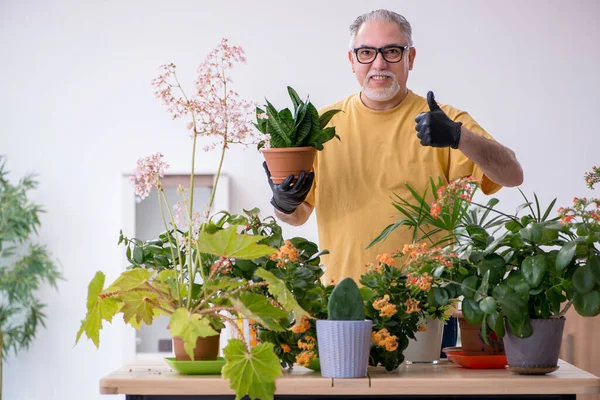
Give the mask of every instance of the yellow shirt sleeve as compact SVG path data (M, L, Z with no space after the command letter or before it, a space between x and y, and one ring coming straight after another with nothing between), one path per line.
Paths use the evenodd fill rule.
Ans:
M450 152L448 179L449 183L463 177L470 176L477 180L483 193L487 195L493 194L502 188L502 186L490 180L476 164L465 156L461 151L452 149ZM492 136L488 133L466 112L459 110L452 120L462 123L468 130L485 138L490 140L494 140Z

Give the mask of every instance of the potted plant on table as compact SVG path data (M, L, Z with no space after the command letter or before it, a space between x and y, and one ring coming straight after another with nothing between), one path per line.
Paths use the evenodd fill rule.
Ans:
M255 126L262 134L266 135L266 139L259 143L258 148L263 153L272 181L276 184L280 184L291 174L297 177L301 171L311 171L317 150L323 150L324 144L335 137L340 140L339 136L335 133L335 127L326 127L333 116L342 110L330 110L321 115L309 100L302 101L295 90L288 86L288 92L294 106L294 115L288 108L278 111L268 100L265 108L256 107L256 121Z
M233 63L245 61L243 50L223 40L198 69L197 92L189 98L180 86L174 64L162 66L163 74L153 81L157 94L175 118L189 115L193 141L190 185L188 189L180 187L178 192L182 199L178 208L182 222L173 214L161 183L167 166L160 153L140 160L135 174L132 178L138 196L145 198L154 187L159 198L165 231L155 240L146 242L121 235L119 242L126 244L126 256L132 265L107 287L104 273L99 270L89 284L86 315L77 334L76 341L84 334L98 346L100 330L104 321L110 322L117 313L122 314L125 322L137 328L143 323L150 324L159 315L169 315L171 336L181 339L186 355L194 360L199 338L216 337L227 321L238 329L235 319L244 316L274 331L284 331L289 312L299 320L307 314L297 303L284 282L262 267L277 250L271 246L269 236L256 234L243 218L225 212L212 214L211 210L226 150L233 143L243 143L250 136L250 106L226 86L232 81L227 74ZM223 350L225 358L223 376L228 379L238 398L248 395L252 398L273 399L275 377L282 373L271 343L263 343L251 348L240 331L237 338L230 340ZM208 149L220 146L221 156L209 202L203 214L193 210L194 178L197 140L201 136L217 139ZM243 273L248 267L248 263L254 264L250 269L256 281ZM266 287L270 296L254 291L259 287ZM180 90L181 96L177 98L172 93L173 89Z
M454 255L443 255L436 249L427 255L424 246L405 246L403 251L396 251L390 255L384 254L377 256L377 263L367 265L368 271L362 276L360 282L365 286L361 290L367 305L367 316L373 320L373 329L370 365L382 365L389 371L393 370L405 360L413 362L436 362L439 358L441 343L442 324L446 322L454 310L455 300L448 296L445 288L441 290L442 283L432 275L427 266L434 260L445 259ZM400 265L396 265L396 260L401 260Z
M56 289L58 280L63 279L58 267L46 247L33 241L33 237L40 225L39 215L44 212L40 205L31 202L27 192L36 188L38 183L33 175L24 176L15 186L8 179L4 157L0 157L0 260L2 265L0 269L0 296L2 300L0 307L0 399L2 395L2 372L3 362L12 350L14 354L27 349L31 345L40 326L45 326L46 316L43 311L45 306L35 294L43 283L49 284Z
M437 282L428 296L434 303L445 302L463 295L467 300L475 296L475 288L480 288L482 281L482 272L486 269L487 259L479 268L465 260L477 248L486 248L490 241L490 237L485 230L494 230L502 225L506 219L501 214L490 217L490 212L499 201L493 197L486 205L480 205L471 201L477 190L476 181L468 176L445 185L439 177L437 181L431 178L428 186L421 195L407 183L406 187L413 198L406 199L396 195L392 204L400 214L399 219L385 228L382 232L369 246L384 240L396 229L404 228L412 231L412 246L425 260L436 254L448 256L455 255L445 261L452 261L446 265L433 259L431 263L425 263L426 269L416 268L425 272ZM466 351L465 355L478 355L490 350L495 354L502 351L502 342L492 333L481 326L481 321L475 326L468 324L464 318L459 318L463 350ZM481 339L482 330L487 339ZM490 291L485 287L481 287L481 291ZM491 339L493 343L491 347L487 344Z
M331 293L328 303L328 319L317 320L316 327L321 373L323 377L334 378L360 378L366 376L369 359L369 352L372 327L372 321L365 318L363 300L359 289L352 278L345 278L337 284Z

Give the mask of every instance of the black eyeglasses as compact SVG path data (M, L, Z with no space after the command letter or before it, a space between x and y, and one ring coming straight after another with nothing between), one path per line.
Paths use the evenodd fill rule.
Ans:
M378 53L381 53L385 61L391 63L396 63L401 61L403 56L404 51L408 50L410 47L409 45L403 46L392 45L388 45L383 47L379 48L364 46L353 49L356 56L357 61L362 64L367 64L373 62L376 58Z

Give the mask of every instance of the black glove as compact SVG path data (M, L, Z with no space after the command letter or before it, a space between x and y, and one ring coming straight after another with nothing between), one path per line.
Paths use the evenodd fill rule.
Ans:
M302 203L307 196L311 188L314 178L314 171L307 174L304 170L300 174L297 181L292 186L292 180L295 178L293 174L289 175L281 184L274 184L271 178L270 172L265 161L263 162L263 166L267 175L269 184L273 193L273 196L270 202L276 209L286 214L290 214L294 212L298 206Z
M427 102L431 111L421 113L414 119L417 123L415 127L420 143L425 146L440 147L452 147L454 150L458 148L461 135L461 129L462 123L452 121L436 103L433 92L429 91L427 95Z

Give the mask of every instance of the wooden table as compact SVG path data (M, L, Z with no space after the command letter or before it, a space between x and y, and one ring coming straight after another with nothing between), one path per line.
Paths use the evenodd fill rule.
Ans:
M357 379L338 379L322 378L320 374L301 367L286 372L276 380L276 399L312 399L339 398L425 400L435 399L536 399L575 400L577 394L600 394L600 378L579 369L563 361L559 361L560 370L545 376L526 376L516 375L506 370L475 370L463 368L443 360L439 365L401 365L397 371L391 373L379 368L370 368L368 377ZM162 361L139 361L123 367L100 380L100 393L105 394L125 394L128 400L209 400L234 399L233 391L229 387L229 383L220 376L188 376L178 374Z

